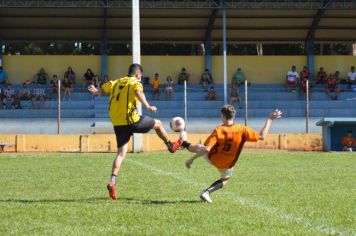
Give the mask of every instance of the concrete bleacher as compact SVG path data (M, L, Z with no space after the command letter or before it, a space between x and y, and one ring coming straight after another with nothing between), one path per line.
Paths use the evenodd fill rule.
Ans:
M287 92L283 84L253 84L248 87L248 115L249 119L264 119L272 110L277 108L282 110L285 118L298 119L303 120L306 112L306 105L305 98L298 93ZM79 84L72 94L71 101L61 101L61 117L65 119L79 120L81 119L86 122L74 122L77 126L81 124L88 126L88 130L92 131L92 127L99 122L107 122L110 126L108 107L109 96L94 97L88 92L82 92ZM339 100L331 100L324 92L324 86L316 86L313 90L310 99L310 117L316 119L323 117L356 117L356 92L342 92L339 96ZM188 117L191 122L195 120L197 124L203 120L215 119L219 122L219 108L224 105L223 96L224 92L224 88L222 84L218 84L214 85L218 95L218 101L205 101L206 93L198 83L193 85L188 85L187 102L188 100L187 111ZM166 101L164 92L162 91L160 101L153 101L150 87L146 84L144 87L146 96L150 103L158 107L158 111L154 114L143 109L143 114L148 114L153 117L165 120L175 116L184 116L184 97L183 86L175 85L175 92L171 101ZM44 102L41 107L45 109L33 109L30 101L20 103L24 109L11 110L13 109L0 109L0 118L11 120L31 119L34 122L38 122L33 119L53 119L57 118L57 102L55 97L53 100ZM240 87L240 93L242 104L241 108L234 104L238 111L238 117L244 117L245 113L244 102L244 88ZM15 85L14 88L19 90L22 85ZM46 93L49 94L49 87L45 86ZM6 128L0 126L0 133ZM288 125L282 126L288 128ZM341 89L347 90L346 87Z

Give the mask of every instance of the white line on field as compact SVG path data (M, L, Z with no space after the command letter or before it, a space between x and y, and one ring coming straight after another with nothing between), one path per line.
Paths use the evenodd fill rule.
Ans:
M266 212L270 214L287 221L296 223L305 227L308 228L319 231L319 232L334 235L356 235L356 232L345 232L328 225L315 223L311 220L303 217L297 216L287 213L281 209L273 207L266 206L258 202L241 197L233 193L224 190L221 194L222 194L228 197L232 200L236 201L243 205L249 206L262 211ZM127 159L125 160L135 165L151 171L161 175L168 176L178 180L185 183L195 185L201 187L209 185L205 183L199 183L183 176L171 172L167 172L154 166L148 165L132 159Z

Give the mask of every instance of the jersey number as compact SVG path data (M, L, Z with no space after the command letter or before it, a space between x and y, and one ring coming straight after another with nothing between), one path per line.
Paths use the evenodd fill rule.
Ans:
M224 146L222 150L226 152L230 151L230 150L232 146L232 140L227 140L224 145Z

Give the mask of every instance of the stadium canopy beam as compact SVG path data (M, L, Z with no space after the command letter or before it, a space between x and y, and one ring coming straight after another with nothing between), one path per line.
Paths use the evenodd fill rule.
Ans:
M108 58L107 49L108 45L107 38L107 10L108 9L104 8L103 16L103 20L102 37L100 46L101 54L101 80L103 80L104 76L106 76L108 73Z
M327 8L332 9L356 9L356 0L308 0L300 1L286 0L282 1L258 0L260 1L252 0L228 0L224 2L226 8L239 9L323 9ZM14 7L23 8L29 7L54 8L77 8L81 7L92 8L114 8L131 9L131 1L127 0L79 0L75 1L71 0L57 0L49 1L27 0L2 0L0 3L0 8L16 8ZM182 1L176 0L159 0L155 1L149 0L140 0L140 8L155 9L165 9L169 8L176 9L200 9L204 8L209 9L218 8L220 5L218 1L205 0L186 0ZM330 2L326 6L325 2Z
M218 9L213 9L215 10L212 10L209 20L206 30L204 39L205 57L205 68L209 69L210 72L212 72L212 51L211 38L212 40L211 34L214 27L215 20L218 13Z
M327 1L323 1L323 8L319 9L313 20L308 32L305 42L307 50L307 59L308 69L311 73L309 78L310 80L313 78L314 70L314 38L315 32L317 29L319 25L320 21L322 17L325 13L326 9L329 4L331 0L330 1L326 0Z
M227 51L226 26L226 13L225 2L224 0L220 0L221 7L223 15L223 54L223 70L224 88L224 104L228 103L227 102Z

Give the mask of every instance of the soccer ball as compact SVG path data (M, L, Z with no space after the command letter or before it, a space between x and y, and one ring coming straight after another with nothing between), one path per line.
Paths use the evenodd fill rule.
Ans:
M178 132L183 131L185 128L185 122L183 118L179 117L175 117L171 119L170 123L170 127L173 131Z

